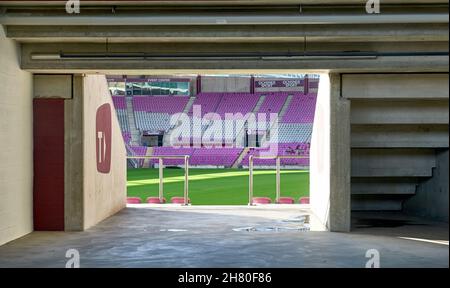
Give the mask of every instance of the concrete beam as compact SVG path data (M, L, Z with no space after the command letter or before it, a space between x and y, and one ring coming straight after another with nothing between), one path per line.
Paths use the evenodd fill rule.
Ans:
M354 75L350 74L342 76L343 85L342 96L351 99L449 99L449 77L447 73L442 74L364 74Z
M352 148L449 148L449 142L448 125L352 125L352 129L351 142Z
M231 26L200 26L196 27L186 26L135 26L131 27L125 26L71 26L64 29L54 26L7 26L7 36L20 42L74 42L107 41L111 43L142 42L254 42L301 42L305 40L309 42L351 42L368 41L372 42L391 41L399 42L422 41L448 41L448 24L381 24L376 25L285 25L278 27L272 25L246 26L239 25Z
M82 120L83 76L73 76L73 86L70 87L73 89L73 98L65 100L65 185L64 189L65 231L83 231L84 216L83 214L84 204L84 194L83 179L84 175L83 166L83 118Z
M384 195L382 194L390 195L394 194L405 195L414 195L416 190L417 183L417 179L413 178L352 178L351 187L352 195Z
M195 74L206 70L258 70L269 69L278 70L283 69L339 71L349 72L394 71L408 72L429 71L448 72L448 56L427 56L379 57L375 59L332 59L293 59L287 58L268 59L257 57L250 59L234 59L230 57L223 59L182 59L170 58L171 54L182 53L212 53L216 54L225 53L277 53L302 52L304 47L298 43L250 43L228 44L218 43L173 43L169 45L160 43L149 45L144 43L124 44L94 44L80 43L68 44L56 43L58 44L22 44L22 68L32 71L60 71L69 70L81 72L91 71L104 73L129 73L125 70L147 70L143 74L153 73L157 74L163 72L158 70L180 70L179 73L191 72ZM449 42L427 42L402 43L384 42L368 44L369 43L308 43L308 51L346 51L350 50L373 51L446 51ZM93 53L162 53L169 56L163 60L121 59L115 59L110 61L98 60L32 60L31 55L36 54L61 53Z
M449 124L449 104L448 100L430 100L426 101L416 100L404 100L400 101L390 100L352 100L352 106L351 123L354 124Z
M338 11L321 13L300 13L296 10L276 12L256 11L236 13L224 12L207 12L193 13L187 10L182 14L175 12L153 11L142 13L122 13L118 14L104 13L72 15L68 15L65 10L53 11L47 14L43 13L36 14L30 13L6 13L0 14L0 24L5 25L48 25L63 26L92 25L109 26L122 25L126 26L147 25L179 25L198 26L202 25L215 26L240 25L284 25L295 24L299 25L310 24L318 25L325 24L332 25L336 24L343 25L366 24L405 24L428 23L449 23L448 12L429 13L425 12L421 13L390 13L368 14L362 8L359 13Z
M72 99L72 75L34 75L33 89L34 91L34 98L55 98Z
M351 207L352 211L398 211L402 210L403 199L383 198L376 197L370 198L372 197L364 197L360 198L356 196L352 196L352 203Z
M351 156L351 172L352 177L432 177L432 168L436 166L435 157L435 152L431 149L352 149Z

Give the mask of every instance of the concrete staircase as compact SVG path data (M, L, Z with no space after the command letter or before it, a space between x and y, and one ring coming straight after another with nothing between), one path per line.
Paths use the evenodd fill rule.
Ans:
M233 164L231 168L238 168L239 166L242 162L245 157L249 152L250 148L249 147L245 147L239 156Z
M130 168L138 168L139 166L139 161L136 159L127 159L127 167ZM128 156L136 156L134 152L131 148L129 144L127 143L125 143L125 147L127 155Z
M433 169L436 165L435 160L435 154L433 149L418 149L414 148L402 149L395 149L378 148L374 149L352 149L352 160L351 164L352 182L351 188L352 196L352 210L402 210L402 202L415 193L417 186L422 179L432 177L432 173Z
M144 159L143 164L143 168L148 168L150 167L151 159ZM145 156L152 156L153 154L154 148L152 147L147 147L147 150Z
M278 123L281 123L282 118L283 118L287 111L294 96L289 94L278 114ZM264 133L260 141L261 146L264 146L267 138L267 133ZM275 124L275 123L268 129L271 130L273 130L272 129Z
M288 96L285 101L285 102L280 110L278 118L280 122L286 113L289 107L291 102L292 102L294 96L292 95L288 95Z
M351 178L352 210L402 211L405 201L415 195L418 185L433 176L433 171L436 166L436 150L449 148L448 131L448 100L405 100L373 99L367 100L360 99L352 101L351 118Z
M258 101L252 111L252 113L258 113L267 96L265 95L261 95Z
M242 127L242 128L236 135L235 141L237 146L239 147L243 147L245 143L245 136L244 138L245 130L246 126ZM259 111L267 96L265 95L261 95L258 101L255 106L252 110L251 112L257 117L257 114Z
M183 111L183 113L188 114L194 103L196 99L196 97L195 96L191 96L185 107Z
M126 97L127 113L128 120L131 136L131 144L134 145L140 145L140 133L136 126L136 125L133 108L132 103L132 97Z

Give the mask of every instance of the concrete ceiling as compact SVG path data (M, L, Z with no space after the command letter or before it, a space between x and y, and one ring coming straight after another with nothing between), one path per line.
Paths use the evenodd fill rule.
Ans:
M317 0L277 1L275 7L272 1L206 1L182 1L184 6L160 8L169 1L82 1L83 5L91 6L82 11L82 15L68 15L63 8L64 1L30 1L26 3L15 1L0 1L0 24L5 26L6 36L20 43L22 48L22 68L33 72L90 71L101 71L105 73L123 71L139 74L146 70L159 71L181 71L185 73L197 71L262 71L266 72L287 69L292 71L309 70L352 72L357 71L413 72L418 71L448 71L448 56L434 55L395 57L379 57L375 59L281 59L257 59L258 53L286 53L308 51L372 51L435 52L448 51L448 1L382 0L382 13L378 15L366 15L364 6L367 0ZM185 60L175 59L156 60L118 59L59 59L35 60L32 56L38 54L58 55L66 53L157 53L171 54L191 53L255 53L256 59ZM260 5L257 7L241 7L250 4ZM116 9L111 9L113 4L118 5ZM206 4L216 6L205 8Z

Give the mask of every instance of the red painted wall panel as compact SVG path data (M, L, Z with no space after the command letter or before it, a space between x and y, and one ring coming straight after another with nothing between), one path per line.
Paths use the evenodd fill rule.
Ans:
M33 198L34 230L41 231L64 231L64 99L35 99L34 102L33 124L34 128L34 175Z

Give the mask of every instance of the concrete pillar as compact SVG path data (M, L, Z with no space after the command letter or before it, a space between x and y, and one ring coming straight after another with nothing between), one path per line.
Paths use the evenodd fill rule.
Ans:
M83 125L81 112L83 103L83 76L72 76L73 85L72 88L72 98L65 100L65 189L65 231L79 231L83 230Z
M351 102L341 96L340 77L342 76L338 74L332 74L330 77L331 86L330 93L331 108L330 113L331 136L330 155L331 153L330 162L331 169L330 186L330 221L329 223L331 231L348 232L351 228L351 144L351 129L350 116Z
M340 74L332 74L330 75L322 75L320 80L313 131L311 140L310 163L310 187L311 207L312 211L322 224L330 231L336 231L345 232L350 231L350 110L350 102L340 97Z

